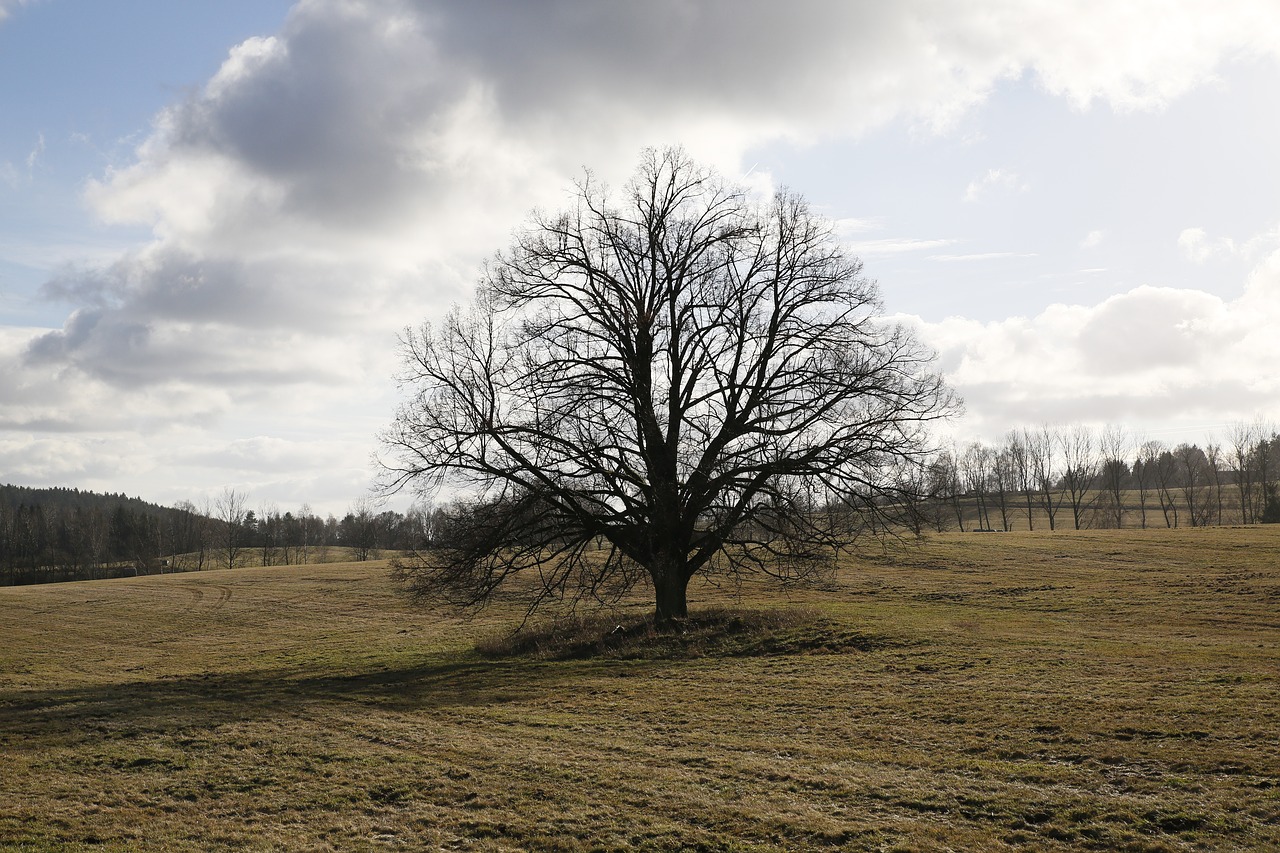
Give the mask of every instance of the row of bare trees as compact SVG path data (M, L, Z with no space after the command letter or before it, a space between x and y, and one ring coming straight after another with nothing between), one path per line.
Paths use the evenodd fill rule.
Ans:
M309 505L303 504L297 513L281 511L274 503L265 503L255 511L244 493L228 489L193 514L203 523L198 554L213 553L215 565L226 568L248 565L273 566L329 561L333 548L342 548L339 559L374 560L385 550L409 550L419 547L428 536L436 515L431 509L415 505L405 513L388 510L378 511L372 503L363 499L355 501L341 520L332 514L323 518L313 513ZM203 560L189 568L204 568Z
M1199 526L1280 521L1280 437L1270 423L1233 423L1223 440L1211 437L1203 444L1181 443L1171 447L1111 424L1099 430L1081 424L1012 429L998 445L975 442L939 452L921 472L908 492L923 496L914 508L918 526L939 529L1011 530L1017 525L1073 528L1143 526Z

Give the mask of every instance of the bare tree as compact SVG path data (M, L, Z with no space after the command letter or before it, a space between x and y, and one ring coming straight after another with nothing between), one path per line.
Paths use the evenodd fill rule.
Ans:
M431 547L436 537L435 526L443 517L433 503L428 501L413 503L404 516L410 539L408 545L412 550L425 551Z
M1158 488L1159 499L1166 526L1175 528L1179 526L1179 514L1174 490L1178 485L1179 481L1177 460L1162 444L1156 443L1158 454L1155 464L1155 477Z
M306 518L306 540L308 544L308 563L310 559L310 554L314 553L320 562L324 562L328 557L328 546L330 542L328 520L331 516L322 519L318 515L312 514Z
M1139 451L1133 467L1134 479L1138 489L1141 528L1145 529L1147 525L1147 501L1150 496L1152 487L1156 483L1158 463L1162 448L1161 442L1153 440L1140 440L1139 445Z
M1253 452L1256 441L1256 433L1253 425L1238 421L1229 428L1229 439L1231 446L1231 459L1235 467L1234 475L1238 494L1240 523L1251 524L1256 521Z
M260 550L261 566L273 566L283 555L284 563L288 564L288 554L287 549L282 549L284 531L280 512L277 505L271 502L264 502L261 506L259 512L258 546Z
M1056 515L1060 505L1061 497L1057 487L1059 475L1057 471L1055 447L1059 444L1056 431L1046 424L1038 430L1024 432L1025 443L1035 482L1039 491L1041 503L1047 515L1051 532L1056 529Z
M1015 462L1009 447L1006 446L993 451L991 475L992 490L1001 520L1001 530L1007 532L1011 530L1010 507L1010 498L1018 487L1018 475Z
M304 502L299 509L297 520L297 530L296 561L302 564L309 564L312 548L316 543L316 531L318 519L314 515L309 503Z
M579 187L574 208L554 216L540 215L485 269L473 308L404 335L404 381L413 392L384 438L393 459L385 461L388 488L449 486L478 496L470 510L485 519L470 542L457 542L433 560L402 562L399 572L419 594L466 606L482 605L514 575L535 579L526 603L613 597L645 577L654 587L657 623L686 616L688 581L699 572L762 572L785 580L819 571L865 527L860 521L903 505L894 496L892 462L921 459L927 448L924 427L954 410L953 398L930 368L932 357L906 330L879 319L877 289L802 200L785 192L760 205L676 151L649 152L619 202L608 199L589 176ZM810 512L812 496L842 513Z
M1034 530L1034 496L1036 489L1035 471L1029 454L1030 433L1024 428L1022 431L1012 430L1007 434L1006 445L1018 488L1023 493L1025 500L1028 531Z
M1063 471L1062 479L1071 507L1075 530L1081 530L1084 518L1083 512L1091 488L1097 475L1097 465L1093 434L1084 424L1076 424L1056 435L1062 451Z
M215 550L217 542L217 526L214 508L210 499L206 494L201 501L199 511L204 523L198 528L199 535L197 557L197 570L203 570L206 562L213 566L215 558Z
M951 448L940 451L929 463L930 492L940 500L949 504L956 520L957 527L960 532L965 532L964 517L964 487L957 451L953 444ZM937 527L938 532L942 532L945 528L940 512Z
M1174 449L1173 454L1180 467L1180 483L1187 509L1188 520L1193 527L1205 525L1208 517L1207 496L1204 492L1208 478L1205 454L1197 445L1182 443Z
M938 496L932 487L932 459L922 463L916 462L906 463L900 462L892 467L892 479L901 504L900 522L915 535L920 536L927 527L931 529L938 528L938 518L940 511Z
M1101 494L1105 502L1108 521L1116 528L1124 527L1124 489L1126 478L1130 472L1126 459L1130 449L1130 442L1124 430L1119 425L1109 424L1104 427L1099 437L1099 447L1101 459Z
M371 559L378 559L381 528L379 516L375 514L372 503L365 499L358 499L351 507L340 523L342 544L349 548L352 558L357 561L365 561Z
M978 514L978 529L982 531L992 529L988 505L989 484L992 462L992 451L980 442L975 441L968 446L960 460L962 479L964 491L974 496Z
M176 513L170 518L170 544L169 551L173 568L202 570L208 557L209 543L209 510L206 498L206 507L202 510L189 500L179 501L175 506Z
M1213 492L1212 517L1208 519L1210 524L1223 524L1224 510L1224 486L1221 469L1222 453L1222 447L1211 439L1207 444L1204 452L1205 460Z
M246 534L244 527L247 510L247 500L245 495L227 486L215 501L214 508L215 517L220 524L221 548L227 568L234 568L245 546Z
M1255 519L1261 520L1272 497L1274 485L1272 479L1275 474L1275 463L1274 452L1276 440L1275 426L1260 419L1255 420L1254 431L1256 441L1254 448L1254 460L1257 487L1254 508Z

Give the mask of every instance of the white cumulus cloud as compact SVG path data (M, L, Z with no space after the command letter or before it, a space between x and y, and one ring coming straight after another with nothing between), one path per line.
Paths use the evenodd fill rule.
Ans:
M1210 238L1202 228L1195 227L1182 230L1179 235L1178 245L1184 256L1194 263L1202 264L1214 257L1221 256L1230 256L1236 254L1237 248L1235 242L1230 238Z
M1275 408L1280 394L1280 378L1268 366L1280 360L1280 337L1273 332L1280 320L1280 254L1277 250L1254 268L1240 297L1230 301L1198 290L1140 286L1090 305L1055 304L1036 315L983 323L955 317L934 323L906 318L939 353L941 367L967 402L969 429L994 439L1012 426L1029 423L1112 422L1163 424L1250 419L1259 408Z

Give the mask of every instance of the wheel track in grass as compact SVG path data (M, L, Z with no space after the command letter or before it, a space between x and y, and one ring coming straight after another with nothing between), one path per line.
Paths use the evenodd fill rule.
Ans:
M233 586L225 584L209 584L194 582L186 582L181 585L191 597L187 603L180 612L185 614L197 609L208 610L218 610L224 608L233 596ZM206 598L206 591L216 592L216 597L205 607L200 607Z
M199 606L204 597L204 592L200 587L194 584L183 584L184 589L191 595L191 599L181 611L183 614L188 613Z
M217 610L222 609L231 599L233 594L231 586L218 584L211 587L218 591L218 599L211 605L210 609Z

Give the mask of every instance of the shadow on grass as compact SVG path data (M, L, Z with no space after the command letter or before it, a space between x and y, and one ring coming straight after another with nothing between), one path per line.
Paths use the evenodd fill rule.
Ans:
M454 658L407 668L327 675L308 671L269 670L196 674L58 689L0 691L0 740L7 749L21 749L26 736L39 735L43 744L61 732L75 740L120 728L164 730L185 727L212 727L228 723L286 716L325 706L373 705L394 710L407 710L492 705L538 697L562 684L599 671L600 664L542 664L534 662L497 662Z
M907 644L899 639L870 636L846 630L810 611L759 611L713 610L694 614L673 630L656 631L642 618L617 626L604 617L544 626L480 642L475 652L446 652L411 667L353 669L350 661L329 673L312 663L305 666L168 675L80 686L0 690L0 741L6 748L21 749L27 740L47 745L51 738L69 743L119 733L201 728L360 706L407 712L458 707L481 707L540 698L601 675L645 675L693 658L864 652Z
M486 658L570 661L596 659L672 661L706 657L746 657L863 652L908 645L903 639L871 635L848 629L811 610L749 610L720 608L693 612L663 629L655 626L650 618L634 616L617 620L606 615L564 619L526 627L514 633L491 636L476 643L477 651Z

